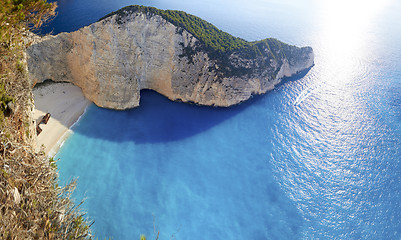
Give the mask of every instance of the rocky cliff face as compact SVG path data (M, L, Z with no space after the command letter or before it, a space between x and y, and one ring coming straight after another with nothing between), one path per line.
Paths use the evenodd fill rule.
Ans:
M47 80L71 82L80 87L87 98L101 107L117 109L126 109L135 107L139 105L140 89L152 89L164 95L170 99L204 105L227 106L237 104L248 99L254 94L261 94L274 88L283 77L292 75L311 67L314 61L313 52L310 47L300 48L287 45L272 49L271 45L261 46L262 55L255 57L248 56L240 51L234 51L228 54L224 61L211 57L209 53L201 48L202 43L185 29L178 27L156 14L137 12L128 12L123 15L112 15L98 22L71 33L62 33L56 36L47 36L37 41L27 49L29 76L33 84Z

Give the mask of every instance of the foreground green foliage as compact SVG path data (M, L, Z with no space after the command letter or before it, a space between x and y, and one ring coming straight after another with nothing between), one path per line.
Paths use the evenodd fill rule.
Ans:
M0 30L0 43L4 46L2 47L18 42L20 33L25 30L26 27L40 27L43 22L48 20L51 17L55 15L56 4L48 3L44 0L2 0L0 6L0 17L1 21Z

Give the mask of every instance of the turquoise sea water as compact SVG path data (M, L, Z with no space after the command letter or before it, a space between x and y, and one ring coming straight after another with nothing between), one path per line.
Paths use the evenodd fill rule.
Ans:
M140 108L124 111L114 111L91 106L73 130L74 134L67 140L57 155L61 184L78 176L78 185L75 195L77 199L87 198L84 207L95 223L93 228L98 238L111 237L118 239L139 239L140 234L145 234L150 240L155 238L154 228L161 233L159 239L245 239L401 239L401 28L400 3L395 0L372 1L250 0L245 3L238 1L202 1L198 2L178 1L96 1L60 0L59 16L44 31L71 31L95 21L109 12L131 4L145 4L165 9L180 9L204 18L225 31L248 40L257 40L272 36L298 46L310 45L314 48L316 65L307 73L284 81L274 90L263 96L254 97L251 101L228 109L202 107L172 102L152 91L142 91Z

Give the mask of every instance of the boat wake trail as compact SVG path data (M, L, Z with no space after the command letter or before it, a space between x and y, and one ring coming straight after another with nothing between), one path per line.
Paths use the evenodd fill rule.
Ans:
M293 104L294 106L298 106L300 104L305 100L314 92L318 89L316 88L309 87L309 88L301 92L295 100Z

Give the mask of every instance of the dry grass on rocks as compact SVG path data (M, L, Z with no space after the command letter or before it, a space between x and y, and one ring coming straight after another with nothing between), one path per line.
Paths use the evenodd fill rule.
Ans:
M75 206L71 199L71 194L75 187L75 181L63 188L57 186L57 168L55 162L42 153L34 153L34 147L35 128L31 113L33 109L31 85L26 75L26 65L24 57L24 49L27 43L24 36L29 25L37 27L45 20L54 16L56 4L50 4L43 0L1 0L0 7L0 144L0 239L91 239L90 226L86 220L84 214L80 213L79 206Z
M0 149L1 159L0 164L1 168L0 179L0 239L69 239L90 238L90 230L83 214L80 214L77 208L70 199L71 194L75 187L75 181L64 188L60 188L56 183L57 177L57 169L55 164L52 160L40 154L36 154L32 152L31 147L8 139L2 132Z

